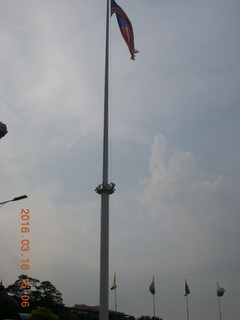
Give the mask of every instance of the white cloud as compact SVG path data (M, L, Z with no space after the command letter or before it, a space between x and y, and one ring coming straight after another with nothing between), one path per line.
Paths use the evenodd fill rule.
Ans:
M235 269L234 265L238 260L238 244L237 244L239 220L238 213L240 207L239 196L239 187L235 185L230 177L218 176L213 175L203 172L197 167L196 162L193 156L190 152L185 152L175 151L167 161L166 156L166 144L165 139L161 136L157 136L152 147L150 163L150 178L144 182L145 186L145 193L142 201L153 220L158 225L159 233L154 233L156 240L161 240L163 234L171 246L163 247L165 253L173 251L178 252L176 256L172 256L170 261L179 264L182 268L199 269L203 266L214 264L216 268L220 269L225 268ZM164 261L169 268L167 260Z

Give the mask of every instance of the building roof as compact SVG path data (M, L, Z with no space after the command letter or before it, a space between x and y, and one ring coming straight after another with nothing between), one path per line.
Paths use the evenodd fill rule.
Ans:
M4 319L7 320L14 320L12 319L17 320L29 320L30 316L30 314L28 313L18 313L18 314L15 318L11 319Z
M24 320L28 320L30 318L30 314L28 313L19 313L19 317L21 317L18 319Z
M99 306L90 306L83 304L74 304L76 305L72 307L69 309L73 309L71 310L82 312L82 313L89 312L99 313ZM116 311L118 312L111 310L109 310L109 313L116 313L116 314L124 316L124 313L120 312Z
M99 306L89 306L84 304L78 305L80 304L75 304L75 306L70 309L82 311L92 311L99 312Z

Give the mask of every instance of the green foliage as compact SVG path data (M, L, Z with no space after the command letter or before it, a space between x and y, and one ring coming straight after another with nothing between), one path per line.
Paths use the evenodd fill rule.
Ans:
M79 317L74 313L70 312L67 316L67 319L70 320L79 320Z
M15 280L14 284L8 286L5 291L17 297L21 297L23 290L21 287L22 281L22 279L29 279L28 282L30 284L30 288L28 288L29 292L31 292L36 289L38 285L40 282L39 280L31 278L32 277L28 277L25 275L20 275L16 281Z
M40 282L39 280L29 277L25 275L20 275L13 285L11 285L6 288L6 291L14 296L20 306L22 301L21 297L23 293L23 288L21 288L22 283L22 279L27 279L28 287L24 293L30 297L29 301L30 305L29 307L20 307L20 308L19 312L30 312L39 306L50 309L55 313L59 315L64 313L65 310L63 302L62 295L55 287L50 281L46 281Z
M42 282L41 283L39 287L38 285L38 292L40 292L41 296L41 298L45 300L46 301L48 301L53 300L51 301L55 304L62 304L63 300L62 299L62 294L51 284L52 283L48 281L44 281Z
M32 311L30 316L30 320L58 320L58 316L53 313L52 313L50 309L48 309L41 307L36 307L38 308Z

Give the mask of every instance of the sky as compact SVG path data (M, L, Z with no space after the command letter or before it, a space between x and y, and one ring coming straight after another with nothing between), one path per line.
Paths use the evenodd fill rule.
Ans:
M138 317L142 315L153 315L153 298L148 289L154 275L155 282L156 315L166 320L183 320L187 319L184 283L186 278L191 293L188 297L190 319L219 319L218 301L216 293L217 283L226 290L221 300L222 319L240 320L240 149L239 145L240 125L240 51L239 28L240 3L236 0L192 0L117 0L128 16L134 28L135 46L139 51L135 61L131 61L129 51L119 31L116 18L112 16L110 43L109 182L116 183L116 191L110 198L109 258L109 287L117 273L117 310ZM0 276L5 286L14 283L20 274L25 273L21 268L22 253L21 248L21 209L30 210L30 232L25 236L30 243L30 251L23 256L30 261L29 276L43 281L48 280L62 293L65 305L70 307L76 304L99 305L100 209L101 198L94 190L102 181L102 161L105 29L106 1L64 0L0 0L0 121L7 125L8 133L0 141L0 202L25 194L29 199L8 203L0 208ZM109 290L109 308L114 310L114 292Z

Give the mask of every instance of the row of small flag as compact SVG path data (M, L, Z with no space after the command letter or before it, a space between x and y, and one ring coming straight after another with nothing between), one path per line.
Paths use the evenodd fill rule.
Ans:
M221 287L220 287L217 282L217 296L220 297L224 295L225 290ZM155 289L154 276L153 279L149 287L149 291L153 294L155 294ZM183 296L186 296L190 294L190 290L186 280L185 281L185 295Z
M217 296L220 297L224 295L225 290L222 287L221 288L217 282ZM149 287L149 290L152 295L156 294L155 293L155 286L154 277L153 277L152 281ZM111 290L115 290L117 288L116 279L116 274L114 274L114 278L111 288ZM183 296L186 296L190 294L190 290L186 280L185 281L185 295Z
M217 282L217 296L220 297L224 295L225 290L222 287L221 288ZM154 276L153 279L149 287L149 291L153 294L155 294L155 289ZM190 290L186 280L185 281L185 295L183 296L186 296L190 294Z

